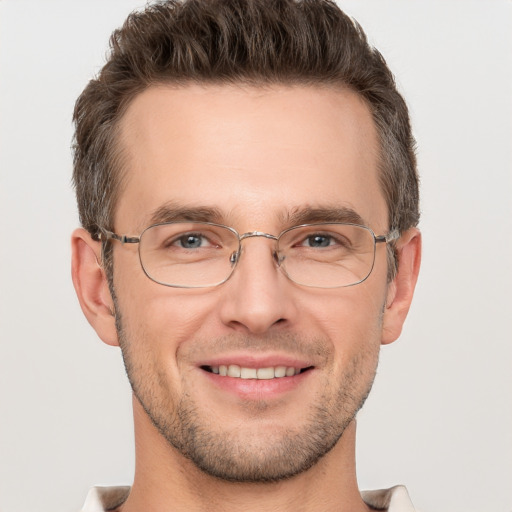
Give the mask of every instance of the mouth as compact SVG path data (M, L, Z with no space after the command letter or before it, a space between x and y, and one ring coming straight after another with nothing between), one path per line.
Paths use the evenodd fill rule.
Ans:
M200 367L204 371L224 377L229 377L243 379L247 380L251 379L258 380L262 380L283 379L289 377L293 377L311 370L315 367L311 366L305 367L281 366L273 366L257 368L247 367L234 364L224 365L214 366L204 365Z

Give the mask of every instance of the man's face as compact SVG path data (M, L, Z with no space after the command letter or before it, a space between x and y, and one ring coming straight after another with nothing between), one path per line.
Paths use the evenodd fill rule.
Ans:
M309 468L334 446L368 394L376 371L387 288L385 246L378 244L375 266L367 281L352 287L329 289L304 288L290 281L276 266L272 253L275 242L262 237L244 240L241 259L231 279L218 287L194 290L165 287L147 279L140 266L136 245L114 245L114 283L120 342L134 392L150 419L172 446L206 472L229 480L260 481L285 478ZM186 216L233 226L240 233L259 231L276 235L290 226L291 217L320 222L349 208L379 235L388 232L386 205L379 186L377 170L378 150L377 134L368 108L353 92L309 87L253 88L193 85L180 88L154 87L135 97L120 125L127 173L115 216L115 232L136 236L155 219L180 218L178 210L187 209ZM222 365L253 369L283 367L296 369L297 375L264 380L236 378L212 373L211 368Z

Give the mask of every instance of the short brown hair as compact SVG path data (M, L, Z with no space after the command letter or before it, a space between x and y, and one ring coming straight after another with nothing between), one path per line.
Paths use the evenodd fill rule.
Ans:
M330 85L348 87L365 100L371 111L380 139L380 182L388 207L390 227L404 231L419 222L419 199L415 152L407 107L381 54L369 45L361 27L329 0L168 0L149 5L143 11L132 13L121 28L111 34L109 59L96 78L90 81L76 103L73 119L76 126L74 149L74 178L81 224L96 238L102 229L114 230L113 217L122 177L122 157L116 142L116 134L120 119L133 98L143 90L154 84L221 83Z

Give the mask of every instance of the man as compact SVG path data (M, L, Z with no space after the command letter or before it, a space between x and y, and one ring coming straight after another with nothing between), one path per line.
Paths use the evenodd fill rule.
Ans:
M329 1L190 0L155 4L131 16L112 37L110 58L96 79L91 81L76 103L75 183L82 226L73 233L73 280L83 312L104 343L120 346L133 392L137 466L132 487L92 490L83 510L162 511L245 510L362 511L373 510L414 511L404 488L359 493L355 473L355 417L370 391L376 370L380 346L398 338L411 302L420 264L420 244L416 165L407 108L381 55L368 45L361 28Z

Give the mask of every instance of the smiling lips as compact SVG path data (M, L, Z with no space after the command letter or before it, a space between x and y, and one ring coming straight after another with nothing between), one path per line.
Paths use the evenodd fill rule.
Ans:
M229 365L209 366L201 367L205 370L221 376L245 379L250 379L267 380L279 378L290 377L297 375L307 370L312 367L301 368L282 366L255 368L244 367L234 364Z

